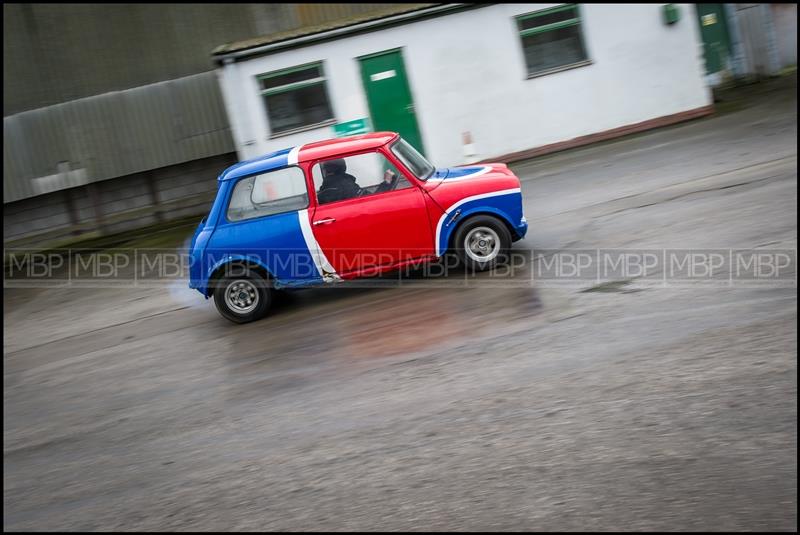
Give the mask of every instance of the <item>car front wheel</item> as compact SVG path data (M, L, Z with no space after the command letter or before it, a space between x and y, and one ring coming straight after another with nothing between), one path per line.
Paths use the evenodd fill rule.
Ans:
M498 219L492 216L484 215L479 215L469 219L462 224L457 231L454 239L455 251L459 259L468 270L475 271L483 271L491 269L508 256L512 241L510 233L505 225Z
M217 281L214 290L214 302L221 315L232 322L239 323L246 323L260 319L265 315L272 302L272 290L267 280L259 274L247 268L238 273L225 275Z

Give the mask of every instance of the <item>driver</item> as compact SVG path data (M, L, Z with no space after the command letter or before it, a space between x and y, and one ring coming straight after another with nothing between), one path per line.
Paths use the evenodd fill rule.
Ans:
M325 196L327 202L349 199L357 196L361 188L356 182L356 178L346 172L346 163L344 159L337 159L328 161L322 163L323 181L318 193L322 193L329 190Z
M353 198L367 192L358 185L354 176L346 172L347 167L345 159L336 159L323 162L321 166L323 181L318 192L319 199L325 203ZM394 180L398 177L394 171L387 169L384 174L383 180L375 189L374 193L389 191L394 187Z

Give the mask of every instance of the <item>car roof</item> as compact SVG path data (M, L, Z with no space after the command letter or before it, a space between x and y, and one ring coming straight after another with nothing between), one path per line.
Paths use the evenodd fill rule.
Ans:
M375 132L367 134L329 139L284 149L255 158L238 163L226 169L219 177L219 181L224 181L274 170L290 165L289 160L296 158L296 162L302 162L332 157L340 154L378 148L397 138L398 134L394 132Z

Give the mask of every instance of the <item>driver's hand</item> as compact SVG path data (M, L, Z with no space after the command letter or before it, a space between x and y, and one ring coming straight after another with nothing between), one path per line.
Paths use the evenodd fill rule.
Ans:
M384 174L383 180L387 183L391 183L391 182L395 175L394 171L387 169Z

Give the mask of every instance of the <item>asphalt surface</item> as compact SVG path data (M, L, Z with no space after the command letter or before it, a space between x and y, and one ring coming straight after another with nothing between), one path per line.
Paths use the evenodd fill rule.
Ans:
M506 288L481 278L461 287L423 278L392 288L343 288L306 291L285 298L268 319L239 327L223 320L210 302L181 285L159 288L7 289L4 298L4 530L797 530L797 294L796 285L637 285L637 281L559 286L535 280L525 285L525 270ZM530 232L514 249L566 251L584 248L797 250L797 115L795 86L751 97L738 111L625 140L598 145L512 166L521 178Z

